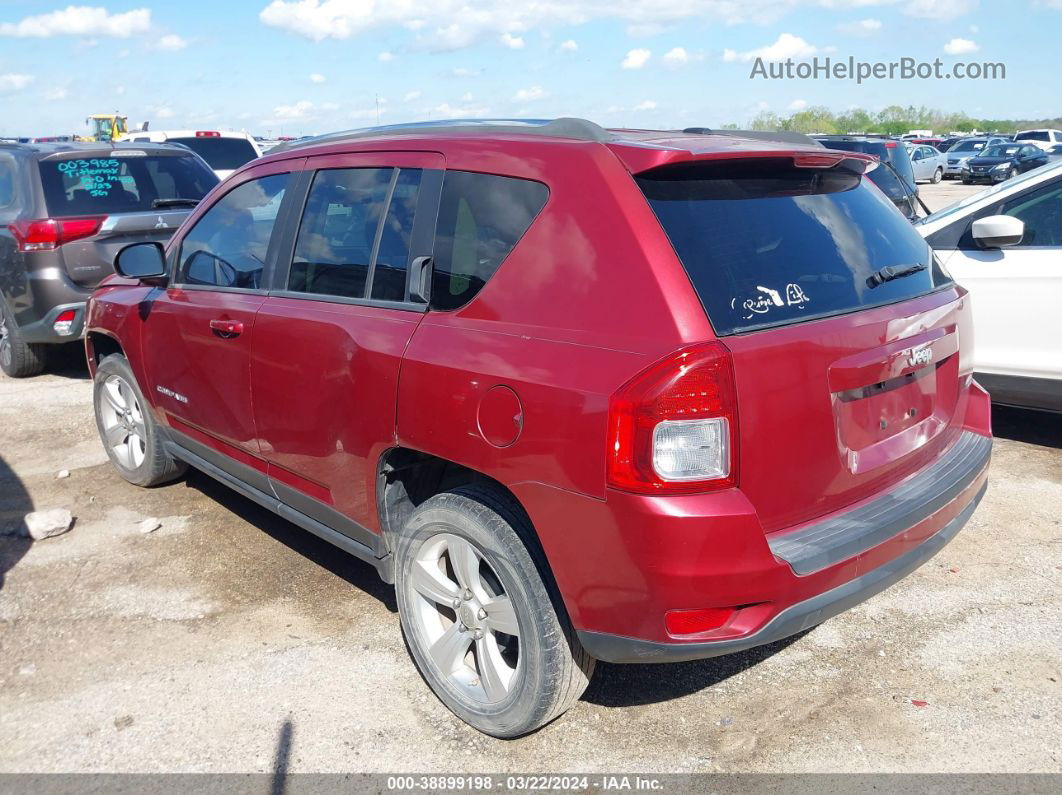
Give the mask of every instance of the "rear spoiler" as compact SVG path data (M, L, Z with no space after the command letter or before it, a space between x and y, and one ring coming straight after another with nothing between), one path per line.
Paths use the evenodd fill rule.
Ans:
M712 135L722 135L777 142L822 147L822 143L811 137L802 133L786 131L729 130L714 130L704 127L689 127L681 131L687 134Z

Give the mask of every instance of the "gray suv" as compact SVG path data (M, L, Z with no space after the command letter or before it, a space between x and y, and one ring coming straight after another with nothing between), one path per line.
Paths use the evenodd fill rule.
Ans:
M85 302L102 279L113 273L112 261L119 250L130 243L167 240L197 203L219 180L200 157L185 147L171 144L50 143L30 144L0 143L0 369L11 377L25 377L42 372L50 345L78 340L83 332Z

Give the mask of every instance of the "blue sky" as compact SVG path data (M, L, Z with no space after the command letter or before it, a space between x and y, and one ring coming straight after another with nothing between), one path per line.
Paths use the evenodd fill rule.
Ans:
M0 0L0 135L82 132L86 114L117 110L154 128L244 129L258 134L310 134L375 124L418 119L469 116L586 117L607 125L666 127L746 122L762 110L786 114L805 105L824 104L838 111L856 105L876 110L891 104L927 105L989 118L1036 118L1062 115L1056 79L1062 65L1062 0L501 0L177 0L68 5L38 0ZM921 60L1004 62L1006 81L766 81L748 78L757 54L769 59L826 57L889 61L907 56Z

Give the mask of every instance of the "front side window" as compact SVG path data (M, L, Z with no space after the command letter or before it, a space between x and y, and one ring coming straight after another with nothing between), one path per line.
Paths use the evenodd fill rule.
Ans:
M432 309L453 310L465 305L478 293L512 250L546 203L549 191L544 184L528 180L460 171L447 171L443 185L435 240L431 303Z
M290 175L285 173L253 179L234 188L213 204L199 219L181 243L178 268L175 281L181 284L253 290L264 289L263 276L270 239Z
M1062 246L1062 181L1057 180L1050 184L1007 202L1003 207L1003 214L1015 217L1023 221L1025 225L1025 233L1022 241L1019 245L1023 247L1053 247Z

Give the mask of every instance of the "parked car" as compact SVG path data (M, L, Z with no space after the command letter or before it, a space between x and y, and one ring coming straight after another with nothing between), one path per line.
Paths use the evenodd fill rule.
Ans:
M1003 183L936 212L916 226L957 281L970 292L975 309L975 345L972 358L977 379L985 385L997 403L1062 412L1062 316L1057 309L1062 303L1062 175L1062 163L1055 163Z
M970 378L971 305L915 231L863 176L870 156L769 140L663 131L609 131L584 120L437 123L338 134L288 147L238 170L198 208L169 243L128 246L91 301L87 344L100 436L119 475L142 487L173 480L190 464L376 567L395 588L399 617L414 661L442 703L477 729L501 737L521 736L559 715L579 697L598 660L627 663L690 660L742 650L800 632L883 589L932 557L967 521L985 489L991 444L988 395Z
M839 151L860 152L871 155L879 160L882 165L871 170L868 174L869 178L895 205L908 220L913 221L919 217L918 210L917 185L914 175L913 165L905 146L894 141L877 138L858 136L817 136L811 136L825 147Z
M935 144L934 143L939 152L945 153L956 143L963 139L960 137L948 137Z
M931 145L919 145L909 146L908 150L912 163L913 170L916 181L929 181L936 185L942 180L947 164L946 156Z
M162 145L40 143L36 144L0 144L0 369L10 377L26 377L43 371L51 345L80 339L85 322L84 304L100 280L113 273L112 262L119 249L132 241L165 241L199 200L219 181L200 157L181 147Z
M1058 144L1062 144L1062 130L1052 129L1038 129L1034 130L1019 131L1012 139L1016 142L1021 142L1034 145L1042 149L1047 150L1053 146Z
M947 167L945 171L945 177L961 177L962 170L967 160L976 155L987 146L1010 143L1007 139L1000 137L969 137L961 140L952 145L947 152Z
M1062 158L1062 144L1056 144L1047 151L1049 162L1053 162Z
M961 173L962 184L971 184L975 182L987 182L991 184L1004 181L1015 175L1046 165L1048 161L1048 155L1044 150L1029 144L1010 143L993 145L981 150L976 156L966 161Z
M224 179L236 169L261 156L263 151L253 136L242 132L206 130L168 130L164 131L133 131L121 139L136 142L167 142L183 145L200 155L210 166L220 179Z

